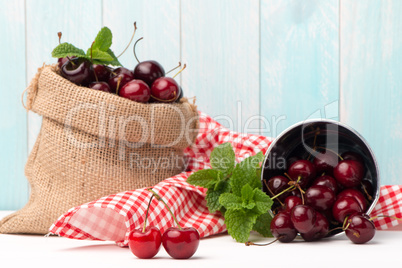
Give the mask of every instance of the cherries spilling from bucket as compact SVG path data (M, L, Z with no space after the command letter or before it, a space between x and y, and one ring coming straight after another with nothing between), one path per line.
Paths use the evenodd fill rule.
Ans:
M353 151L343 152L341 155L321 147L316 155L311 155L306 159L301 159L293 156L286 160L290 164L286 172L264 180L265 190L275 202L273 208L274 216L270 226L271 232L276 239L282 242L292 242L298 234L306 241L313 241L331 236L337 232L345 231L347 237L354 243L365 243L371 240L375 233L375 228L371 218L365 214L372 199L370 195L372 186L369 180L365 179L366 173L364 161L364 157Z

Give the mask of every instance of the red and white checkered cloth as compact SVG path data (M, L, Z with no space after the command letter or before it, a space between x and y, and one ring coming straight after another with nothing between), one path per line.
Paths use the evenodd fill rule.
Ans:
M207 191L203 188L190 185L185 181L192 172L206 168L210 168L209 157L214 147L225 142L230 142L234 148L237 162L241 161L245 158L261 151L265 153L273 139L262 136L233 132L223 127L204 113L200 113L200 131L194 145L184 150L189 162L187 171L165 180L152 187L168 204L174 212L181 226L197 228L201 238L226 231L223 218L219 212L213 214L209 213L204 197ZM84 239L114 241L120 246L128 246L128 235L131 230L142 227L151 193L143 188L115 194L72 208L58 219L50 228L50 233L74 239ZM381 197L372 215L385 215L402 217L402 186L382 186L381 191ZM153 198L148 217L148 225L157 226L163 232L169 227L174 225L173 219L162 203ZM388 218L379 218L374 221L378 229L386 229L398 224L398 221Z

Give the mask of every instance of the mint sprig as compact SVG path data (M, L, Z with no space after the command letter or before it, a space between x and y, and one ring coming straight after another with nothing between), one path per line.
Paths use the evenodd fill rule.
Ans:
M260 163L264 160L264 155L260 152L253 156L248 157L239 163L235 163L235 153L230 143L223 143L215 148L212 152L210 158L212 169L206 169L198 171L192 174L186 181L190 184L207 188L206 196L207 206L211 212L220 211L224 216L227 229L229 234L238 242L247 242L251 231L254 230L266 237L272 236L269 228L271 219L269 212L273 203L270 197L261 190L262 185L260 178Z
M110 48L112 43L112 33L110 29L104 26L98 33L92 45L88 48L86 53L82 50L69 43L62 43L57 46L52 52L52 57L58 58L71 57L84 58L90 60L95 64L111 65L116 66L122 66L113 52Z

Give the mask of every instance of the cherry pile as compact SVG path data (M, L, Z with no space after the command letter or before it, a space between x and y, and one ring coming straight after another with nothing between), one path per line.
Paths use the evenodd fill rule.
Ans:
M147 189L153 194L150 199L146 214L143 228L131 230L128 238L129 240L129 247L132 253L139 258L144 259L152 258L159 252L161 244L162 244L166 251L172 258L179 259L187 259L193 256L198 247L200 238L198 231L192 227L182 228L179 224L173 213L165 202L161 198L158 194L151 189ZM150 206L152 199L154 196L159 200L163 202L165 206L169 211L178 227L169 227L162 235L158 228L154 226L146 226Z
M183 90L173 78L177 75L186 67L186 65L172 78L166 76L164 68L156 61L150 60L139 62L135 52L135 45L134 47L134 55L138 62L133 70L124 67L120 67L113 69L107 65L97 64L92 64L90 60L84 58L68 57L58 59L58 64L60 71L60 75L72 82L80 86L86 87L105 92L112 93L131 100L142 103L148 103L155 102L166 103L179 102L183 95ZM179 66L171 70L171 71L181 66L179 62ZM136 43L142 39L141 37Z
M375 233L375 226L369 217L365 214L372 199L373 186L369 180L365 179L365 169L363 158L355 152L347 151L339 155L330 150L324 149L314 156L310 155L308 159L298 159L294 157L289 158L290 166L283 175L274 176L264 181L267 192L275 202L273 208L274 216L270 225L271 232L276 239L282 242L292 242L298 234L306 241L312 241L333 235L335 231L343 230L348 238L354 243L365 243L371 240Z

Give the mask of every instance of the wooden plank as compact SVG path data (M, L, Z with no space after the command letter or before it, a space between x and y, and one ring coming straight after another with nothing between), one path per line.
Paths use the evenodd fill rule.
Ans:
M339 15L339 5L338 0L320 1L311 0L303 1L281 0L261 0L261 113L266 119L266 125L270 126L262 134L275 137L290 125L309 118L325 118L338 119L339 78L339 45L338 41Z
M402 1L365 1L341 0L341 7L341 107L340 119L354 128L364 136L372 148L379 163L382 185L391 184L402 184L402 180L399 170L402 165L402 156L400 152L402 148L402 77L401 73L402 67Z
M69 42L80 48L86 50L91 44L101 27L102 23L101 8L102 10L102 1L96 0L83 1L79 0L61 1L42 0L38 1L26 1L26 15L27 25L26 30L27 34L26 38L27 52L27 78L29 82L37 71L37 68L42 66L43 62L50 64L57 61L51 57L51 52L58 44L58 40L57 33L61 31L63 33L62 42ZM29 113L28 120L28 143L29 151L32 149L41 125L41 117L33 113Z
M137 23L137 31L135 35L134 40L130 47L119 59L123 66L130 69L134 69L137 63L133 53L133 44L139 37L145 38L137 44L136 50L137 56L140 61L149 60L157 60L164 68L166 72L176 66L180 60L180 11L179 0L159 0L155 1L127 0L103 0L103 24L111 29L114 36L112 48L116 54L120 54L128 44L133 32L133 22Z
M226 126L233 130L251 133L259 133L259 122L258 117L260 109L259 95L260 91L259 78L259 1L248 1L234 0L216 1L212 0L202 1L181 1L181 20L182 56L183 62L187 62L188 68L182 75L182 85L186 96L191 97L196 96L199 109L213 117Z
M24 0L18 0L16 1L4 1L0 10L0 46L2 50L2 60L4 67L0 73L1 86L0 95L0 113L2 117L0 121L0 129L1 133L0 146L0 210L13 210L21 208L26 202L28 198L28 184L24 176L24 168L27 155L27 138L26 113L21 104L21 95L26 86L25 73L25 29Z

